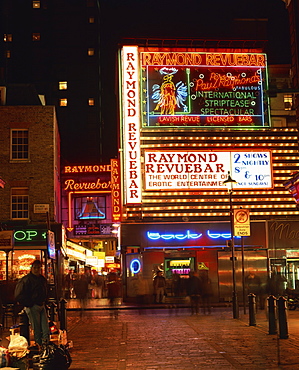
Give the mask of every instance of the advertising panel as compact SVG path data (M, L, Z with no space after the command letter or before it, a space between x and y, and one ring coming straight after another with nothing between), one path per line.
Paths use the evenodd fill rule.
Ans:
M140 99L139 86L139 75L138 48L135 46L124 46L122 52L122 91L123 125L123 137L124 155L125 197L124 202L127 204L136 204L141 203L141 176L140 153L140 108L139 103Z
M194 52L182 51L164 51L160 48L159 51L140 51L141 95L142 127L182 127L186 126L215 127L223 126L236 127L264 127L269 126L269 117L265 92L267 85L266 55L259 53Z
M240 151L236 152L220 151L212 151L208 152L196 151L144 151L145 173L145 186L146 190L166 190L210 189L225 188L223 181L227 179L228 171L237 183L233 188L240 189L263 189L272 188L272 176L271 151Z

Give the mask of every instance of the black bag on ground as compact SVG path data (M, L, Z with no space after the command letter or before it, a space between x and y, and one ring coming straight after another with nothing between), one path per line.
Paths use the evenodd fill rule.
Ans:
M65 370L69 368L72 362L70 354L66 346L62 345L57 346L55 343L50 342L49 344L44 347L39 360L39 370Z

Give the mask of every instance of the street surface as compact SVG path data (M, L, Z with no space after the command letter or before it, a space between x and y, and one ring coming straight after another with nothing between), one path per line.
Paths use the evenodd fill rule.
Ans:
M130 309L121 305L116 318L108 309L86 310L80 318L80 311L68 311L68 340L72 340L74 346L71 351L73 362L71 366L71 370L123 370L127 369L152 370L231 369L293 369L299 369L299 310L288 312L288 339L279 339L279 335L268 335L268 322L265 311L259 311L256 318L257 326L249 326L248 308L246 316L240 307L240 320L232 319L232 307L215 307L210 315L191 316L189 309L185 308L162 308ZM98 306L93 302L94 307Z

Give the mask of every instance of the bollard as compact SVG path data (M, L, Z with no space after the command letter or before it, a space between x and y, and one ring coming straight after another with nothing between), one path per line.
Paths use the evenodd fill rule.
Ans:
M248 296L249 312L249 326L256 326L256 296L252 293L251 292Z
M66 309L66 305L67 301L66 300L62 298L60 301L60 330L67 330L67 324Z
M269 334L277 334L277 326L276 307L276 299L274 296L270 296L267 298L268 306L268 311L269 329Z
M30 345L30 334L29 323L29 319L24 309L18 314L19 316L20 334L22 336L26 338L28 342L29 347Z
M55 302L50 302L49 307L49 317L50 321L54 321L52 322L56 321L55 318L57 307L57 306Z
M279 331L279 335L280 339L286 339L289 337L288 332L288 328L286 310L286 302L287 302L286 298L285 298L281 296L278 300L278 311Z

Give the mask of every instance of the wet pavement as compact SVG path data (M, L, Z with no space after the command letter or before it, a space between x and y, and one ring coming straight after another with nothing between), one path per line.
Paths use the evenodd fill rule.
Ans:
M211 315L191 315L190 309L185 306L176 306L159 305L136 307L122 304L113 310L109 310L107 299L89 301L87 307L82 313L78 308L78 303L75 299L68 302L67 321L68 340L74 342L71 351L72 361L71 370L136 370L166 370L217 369L286 369L299 370L299 310L287 311L288 325L288 339L280 339L280 335L269 335L269 324L266 315L266 311L258 311L256 318L256 326L249 326L248 308L246 315L240 307L240 319L233 319L232 307L213 307Z
M174 370L207 369L299 369L299 311L288 311L288 339L280 339L279 335L268 335L269 327L265 311L259 311L256 316L256 326L249 326L249 315L243 313L240 308L240 319L232 319L232 307L214 307L211 315L205 315L191 316L189 308L149 307L140 309L125 306L121 306L116 317L115 310L109 311L105 305L92 302L94 307L84 311L81 318L80 311L68 311L68 339L73 341L73 347L71 353L73 361L70 369L77 370L95 370L99 369L110 370L136 369L141 370L159 370L165 369Z

